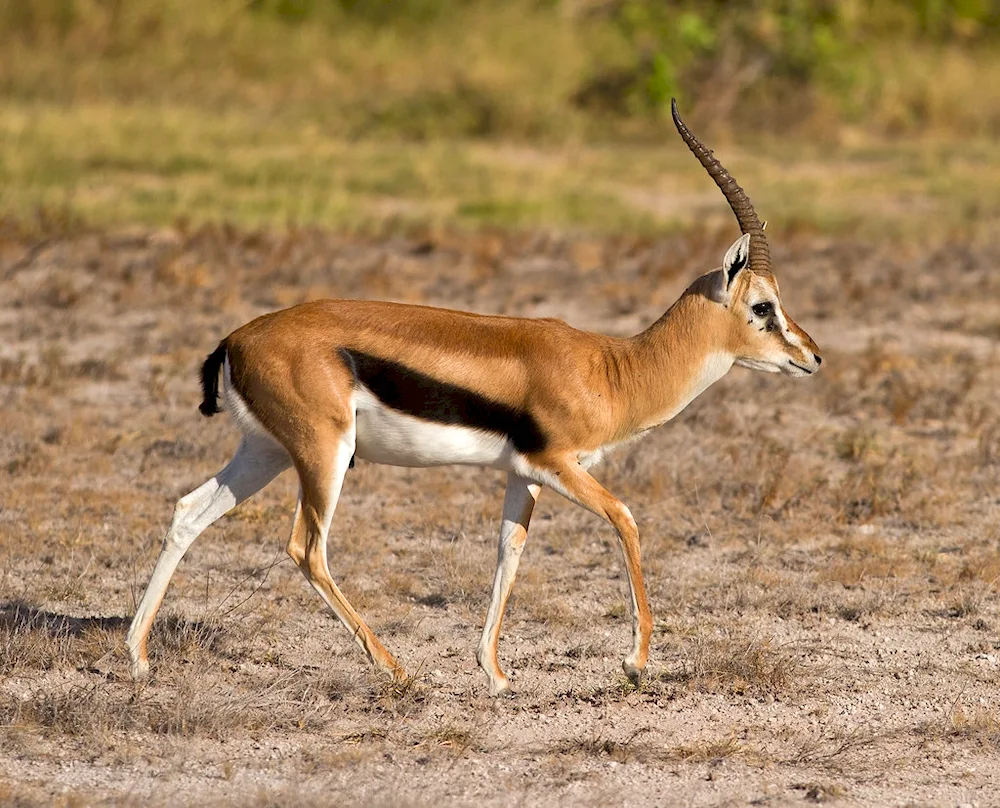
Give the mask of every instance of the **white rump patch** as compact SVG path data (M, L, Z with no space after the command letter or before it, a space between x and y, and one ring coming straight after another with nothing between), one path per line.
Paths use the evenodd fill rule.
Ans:
M270 433L250 410L246 403L232 385L230 362L227 355L224 361L223 384L223 398L224 406L243 434L248 435L264 435L274 441Z

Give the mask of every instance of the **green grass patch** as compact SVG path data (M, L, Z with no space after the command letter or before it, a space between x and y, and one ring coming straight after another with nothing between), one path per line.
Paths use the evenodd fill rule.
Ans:
M664 126L662 144L514 145L474 139L434 140L425 142L373 139L354 141L331 135L309 122L297 125L232 111L211 116L196 108L155 105L8 105L0 111L0 211L27 217L39 208L62 209L92 223L138 222L164 225L181 218L193 221L228 221L245 226L315 224L339 229L380 226L387 222L530 228L577 228L601 232L658 232L704 220L724 224L731 217L722 197L677 137ZM829 148L761 142L720 147L719 154L775 228L808 227L824 232L903 235L929 230L970 232L996 223L1000 210L1000 146L984 142L951 145L936 142Z

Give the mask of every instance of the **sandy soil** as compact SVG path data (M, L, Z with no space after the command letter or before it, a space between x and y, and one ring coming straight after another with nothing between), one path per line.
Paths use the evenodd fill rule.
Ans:
M473 657L491 580L503 480L499 473L472 469L402 470L360 463L350 474L334 525L330 564L344 591L414 677L405 688L382 683L282 552L296 491L289 474L205 533L180 566L151 639L153 678L140 686L129 681L121 642L176 499L215 473L237 445L226 419L198 417L197 367L221 336L257 313L322 296L382 298L567 320L578 327L632 333L658 316L696 275L717 265L735 232L707 230L654 241L431 231L388 237L202 230L40 231L8 221L0 231L0 800L22 805L152 804L539 805L753 804L991 805L1000 802L1000 618L996 588L1000 573L1000 282L994 243L874 244L802 234L775 239L773 251L787 309L824 349L823 373L805 382L734 371L668 426L611 457L596 475L631 507L639 524L655 626L649 675L637 690L620 673L629 633L622 568L612 530L548 491L540 498L501 643L501 657L518 692L514 700L492 700Z

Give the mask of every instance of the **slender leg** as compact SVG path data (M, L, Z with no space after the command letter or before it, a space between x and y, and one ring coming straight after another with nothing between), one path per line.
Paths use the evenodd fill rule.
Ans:
M546 469L551 473L545 477L546 483L568 498L607 520L616 530L623 555L631 601L633 640L632 650L623 662L623 669L632 682L638 685L647 662L652 626L652 620L642 576L639 538L637 526L628 508L604 488L573 459L560 459L546 464Z
M541 487L511 472L507 481L498 548L498 557L491 600L477 652L477 661L489 679L490 692L493 696L510 694L510 687L507 677L499 666L497 653L499 637L507 601L514 583L520 557L526 540L529 521Z
M127 635L126 644L130 658L130 671L134 679L146 678L149 670L147 651L148 634L169 583L181 559L191 545L204 530L223 515L261 489L290 465L290 460L283 448L266 438L252 435L245 437L229 464L212 478L177 502L170 527L165 535L160 553Z
M405 671L381 643L342 593L330 574L327 556L327 538L344 479L355 450L355 424L352 416L350 425L332 446L326 441L313 441L309 454L298 457L297 462L301 485L300 498L287 550L308 581L347 629L375 666L386 672L397 682L406 681Z

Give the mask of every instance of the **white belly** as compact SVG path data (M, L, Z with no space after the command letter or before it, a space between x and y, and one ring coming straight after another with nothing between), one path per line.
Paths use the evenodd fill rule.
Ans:
M479 430L427 421L388 408L363 387L356 391L356 457L367 461L395 466L422 467L454 464L475 465L509 469L514 449L504 436Z

